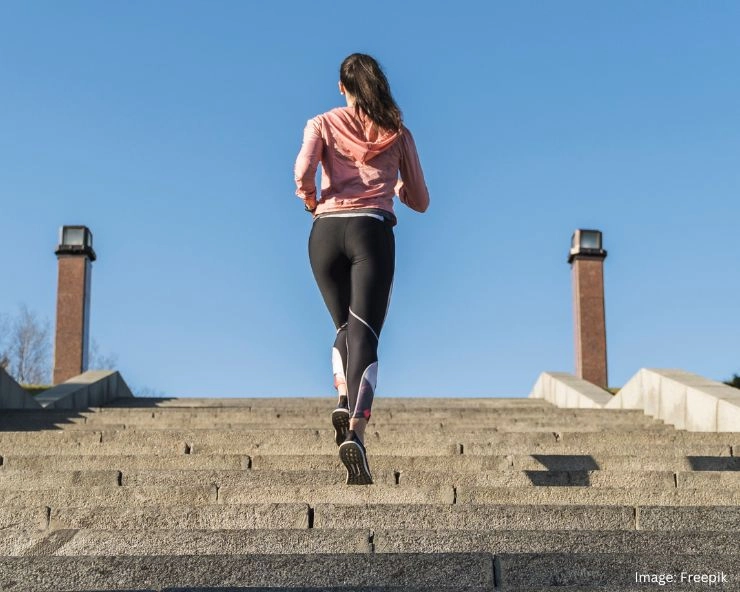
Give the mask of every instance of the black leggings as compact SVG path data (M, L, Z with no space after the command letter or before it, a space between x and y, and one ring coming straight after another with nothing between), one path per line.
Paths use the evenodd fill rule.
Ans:
M377 380L377 356L378 340L388 308L394 273L395 251L395 239L391 222L363 215L351 217L332 217L318 218L314 221L309 239L309 257L314 276L325 303L333 319L337 333L332 353L332 364L336 386L345 380L347 385L350 417L369 419Z

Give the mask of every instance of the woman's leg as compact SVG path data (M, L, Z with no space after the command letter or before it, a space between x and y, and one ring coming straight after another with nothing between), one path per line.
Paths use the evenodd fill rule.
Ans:
M346 380L346 375L347 369L346 365L347 355L347 324L346 322L337 330L337 334L332 351L332 366L334 378L334 384L339 400L339 405L345 407L348 405L348 396Z
M337 332L332 351L332 368L334 376L334 385L340 398L347 395L346 377L347 365L347 329L350 294L350 261L343 251L344 224L345 220L340 218L320 218L314 221L309 239L309 258L314 276L326 306L333 320Z
M364 442L364 431L370 416L377 380L378 361L377 354L379 336L388 310L393 280L395 259L395 241L392 226L388 223L367 216L348 218L345 248L351 262L351 281L349 313L347 324L347 384L351 415L350 428Z

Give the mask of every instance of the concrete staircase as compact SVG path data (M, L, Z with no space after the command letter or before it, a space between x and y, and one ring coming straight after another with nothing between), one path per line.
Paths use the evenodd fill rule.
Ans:
M533 590L610 591L663 589L654 578L673 573L678 588L740 590L740 433L693 433L677 430L634 410L561 409L538 399L394 399L378 397L366 441L374 486L346 486L330 422L333 399L126 399L83 411L3 411L0 418L0 591L125 590ZM725 582L710 585L709 577L724 574ZM704 584L687 577L705 574Z

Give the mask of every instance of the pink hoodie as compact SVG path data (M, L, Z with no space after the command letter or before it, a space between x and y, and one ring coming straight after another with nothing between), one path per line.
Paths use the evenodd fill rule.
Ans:
M379 208L393 213L393 197L397 194L402 202L417 212L424 212L429 204L429 196L413 138L411 132L403 125L400 132L385 132L381 135L376 125L363 114L356 116L353 107L340 107L310 119L305 127L303 143L295 164L296 194L310 207L316 204L316 172L319 162L322 166L321 196L313 216L328 212L354 210L361 208Z

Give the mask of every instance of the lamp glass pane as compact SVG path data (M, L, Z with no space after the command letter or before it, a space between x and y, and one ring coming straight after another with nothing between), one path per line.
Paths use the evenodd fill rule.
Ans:
M601 233L596 231L582 231L580 239L580 247L584 249L601 249Z
M69 246L84 246L84 228L64 228L63 235L63 244Z

